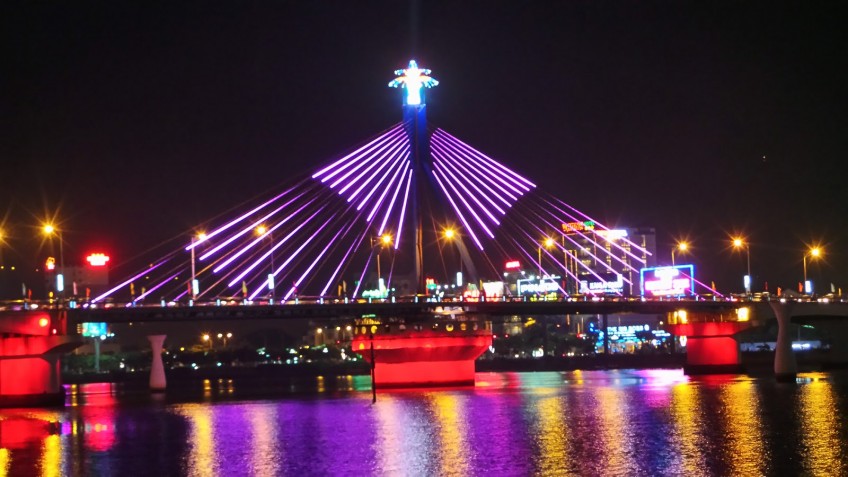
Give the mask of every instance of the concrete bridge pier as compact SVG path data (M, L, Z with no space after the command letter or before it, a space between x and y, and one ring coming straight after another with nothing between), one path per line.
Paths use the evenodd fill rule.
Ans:
M790 302L786 302L770 301L769 304L774 313L778 323L778 334L775 349L775 353L774 370L777 381L782 382L794 382L797 374L797 364L795 356L792 349L792 339L790 335L790 328L791 312L794 305Z
M162 357L163 344L166 337L166 335L148 335L148 339L151 345L152 355L152 359L149 385L152 392L163 392L166 388L166 379Z

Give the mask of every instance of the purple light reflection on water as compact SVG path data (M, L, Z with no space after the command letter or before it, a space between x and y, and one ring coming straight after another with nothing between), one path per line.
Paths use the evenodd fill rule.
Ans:
M140 468L148 475L750 475L845 475L848 470L848 430L842 417L848 412L848 371L802 374L792 386L775 382L772 376L685 377L679 370L624 370L527 373L478 373L475 388L379 391L377 403L372 406L367 377L314 378L291 381L189 380L154 399L144 388L129 389L126 385L69 387L66 407L56 410L0 409L0 442L8 475L29 475L50 469L59 475L137 475Z

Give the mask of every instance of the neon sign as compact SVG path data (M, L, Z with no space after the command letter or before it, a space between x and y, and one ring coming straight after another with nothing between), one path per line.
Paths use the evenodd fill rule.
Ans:
M55 270L55 258L53 257L48 257L45 263L45 266L46 270L50 271Z
M624 282L621 274L615 274L610 273L606 274L601 274L601 281L596 281L580 280L580 292L586 294L622 293L624 289Z
M640 270L641 286L642 295L659 296L669 296L692 295L694 288L694 265L677 265L668 267L658 267L644 268Z
M595 221L585 221L583 222L577 222L563 223L561 224L563 232L566 234L573 234L586 231L590 231L595 229Z
M509 261L505 263L505 269L510 270L515 269L519 269L520 267L520 262L516 260L512 260L514 261Z
M517 289L519 294L544 294L556 292L559 290L559 276L547 276L540 279L536 278L524 279L517 280Z
M105 266L110 259L110 257L102 253L92 253L86 257L86 261L93 267L100 267Z

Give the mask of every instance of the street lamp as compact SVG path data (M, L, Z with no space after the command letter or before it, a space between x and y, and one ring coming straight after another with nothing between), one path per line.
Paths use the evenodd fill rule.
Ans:
M538 249L539 271L539 276L541 280L543 274L542 263L542 245L548 250L554 246L555 242L552 238L546 237L541 243Z
M203 341L208 344L210 349L212 348L212 344L210 335L207 333L206 333L201 336L202 341Z
M379 241L380 249L377 250L376 264L377 266L378 289L379 289L381 280L380 255L381 248L385 246L390 246L392 243L392 238L391 234L385 233L379 237ZM371 247L374 248L374 237L371 237Z
M672 249L671 254L672 266L675 266L675 250L677 250L684 253L688 250L689 246L687 242L686 241L682 241L677 244L675 248Z
M804 254L803 259L803 263L804 291L807 293L811 293L812 287L808 286L807 277L807 256L810 256L811 259L819 258L823 252L820 247L811 247L808 252Z
M59 296L64 296L64 271L63 248L63 240L61 231L49 223L43 225L43 230L44 234L51 238L55 234L59 241L59 249L60 253L59 262L59 270L56 276L56 291L62 295Z
M449 227L443 230L443 236L446 241L452 241L459 236L453 228ZM462 254L459 248L461 246L457 243L457 252L459 256L459 273L456 285L461 287L462 281L458 278L462 278L463 269L463 263Z
M273 304L274 292L274 257L273 238L270 232L268 236L271 242L270 259L270 271L268 275L267 281L267 285L269 290L269 298ZM258 236L263 236L268 230L264 225L260 225L256 227L255 231Z
M747 273L746 278L744 282L745 289L747 293L751 293L751 284L752 276L751 278L750 252L750 248L748 243L742 238L738 237L733 239L732 245L736 249L745 248L747 260Z
M204 241L207 237L205 233L201 232L192 237L191 244L191 281L190 285L191 291L191 297L193 301L196 300L197 295L199 292L199 284L196 278L195 251L195 243L199 243Z

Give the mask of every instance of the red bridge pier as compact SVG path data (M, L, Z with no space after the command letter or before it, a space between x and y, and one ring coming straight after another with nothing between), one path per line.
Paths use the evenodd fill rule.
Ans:
M698 374L709 374L740 373L744 371L741 363L738 341L732 336L751 326L746 315L740 314L738 310L732 313L710 312L693 313L681 310L669 314L668 323L664 328L669 332L678 336L686 336L687 355L684 373L689 375Z
M0 313L0 406L30 406L59 405L64 402L64 392L61 381L59 362L62 355L73 350L82 344L77 336L67 336L67 318L65 310L25 310Z
M353 350L374 366L374 385L379 388L462 386L473 386L475 381L475 361L492 343L492 331L490 322L441 321L410 324L379 324L357 325L352 345Z

